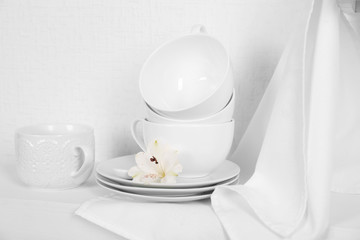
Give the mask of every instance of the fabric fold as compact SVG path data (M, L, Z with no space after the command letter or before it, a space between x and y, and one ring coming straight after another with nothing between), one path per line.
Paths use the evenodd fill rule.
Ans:
M246 132L234 154L241 166L241 161L256 162L256 167L253 176L243 185L217 188L212 197L213 207L224 227L229 233L241 219L244 228L253 221L245 221L245 227L243 215L240 219L241 209L251 209L259 220L259 225L263 224L279 237L298 239L315 239L326 234L326 229L328 225L329 211L331 166L332 162L333 142L334 95L338 84L338 49L339 43L338 22L339 10L335 1L313 1L307 25L299 29L298 33L290 42L282 57L268 88ZM236 215L230 215L223 214L235 210L240 213ZM241 232L235 232L230 237L235 240ZM252 234L248 239L256 239ZM235 198L233 191L239 195ZM239 196L244 200L239 202Z
M180 203L169 203L141 202L119 196L115 194L90 200L82 204L75 214L114 233L132 240L157 239L172 239L176 240L191 239L219 239L217 240L227 239L220 223L212 210L209 200Z
M336 102L335 106L336 110L335 123L335 156L333 176L332 186L332 190L336 192L355 194L360 194L360 150L359 146L360 140L360 110L359 105L360 99L359 95L360 89L360 83L358 74L358 70L360 65L360 36L354 30L344 15L341 13L339 22L340 26L340 82L336 96Z

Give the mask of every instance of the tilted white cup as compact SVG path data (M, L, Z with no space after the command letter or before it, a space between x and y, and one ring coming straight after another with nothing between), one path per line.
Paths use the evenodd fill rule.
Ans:
M234 112L235 108L235 88L231 97L229 101L225 107L220 111L214 114L207 117L189 120L185 120L170 118L171 117L162 116L161 113L156 112L156 110L152 109L145 101L145 109L147 117L147 119L151 122L159 123L172 124L186 124L209 123L222 123L230 121L233 117Z
M170 145L175 149L179 151L179 161L183 168L183 172L179 175L182 177L202 177L207 175L210 173L225 161L232 145L234 133L234 120L223 123L211 124L163 124L150 122L146 120L140 119L134 121L131 127L131 131L134 138L137 143L143 151L147 151L147 145L155 140L163 142ZM137 127L140 123L142 126L139 136L137 133Z
M165 43L152 53L143 65L140 73L139 84L141 94L146 103L159 113L164 116L176 119L188 120L202 118L215 114L225 107L231 96L233 89L233 76L228 53L222 44L216 39L206 33L204 26L198 24L190 34Z
M17 171L20 178L25 184L35 187L44 188L64 189L76 187L85 181L91 174L94 164L94 133L92 128L86 125L74 124L50 124L46 125L34 125L21 128L16 131L15 138L17 161Z

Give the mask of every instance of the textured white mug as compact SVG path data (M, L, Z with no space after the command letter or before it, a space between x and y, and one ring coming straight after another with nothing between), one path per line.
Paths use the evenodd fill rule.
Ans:
M92 128L86 125L74 124L49 124L47 125L37 125L24 127L17 130L15 136L15 140L17 160L17 171L20 178L25 184L35 187L46 188L64 189L76 187L88 179L91 173L94 165L94 133Z

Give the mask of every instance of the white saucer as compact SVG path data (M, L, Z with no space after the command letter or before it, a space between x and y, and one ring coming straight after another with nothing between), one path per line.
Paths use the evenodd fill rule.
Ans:
M204 187L196 188L155 188L147 187L149 188L130 186L126 186L105 178L98 174L97 174L96 178L100 183L104 183L108 186L118 190L127 192L132 193L144 195L161 196L185 196L204 193L205 192L209 192L214 190L216 186L229 185L236 183L238 181L239 175L226 181L220 183L216 185Z
M184 202L200 200L208 198L211 196L211 193L202 194L198 195L184 196L176 196L172 197L162 196L158 196L140 195L132 193L124 192L111 187L97 180L96 179L97 184L104 188L114 192L121 196L128 197L132 199L141 201L162 202Z
M135 166L135 155L128 155L126 156L120 157L103 161L98 164L96 168L96 172L100 175L104 177L114 181L122 185L129 186L139 187L166 188L191 188L209 186L217 184L228 180L235 177L240 173L240 169L238 165L226 159L220 166L207 176L199 178L183 178L179 176L176 184L164 184L156 183L146 184L133 182L127 175L127 171L133 166Z

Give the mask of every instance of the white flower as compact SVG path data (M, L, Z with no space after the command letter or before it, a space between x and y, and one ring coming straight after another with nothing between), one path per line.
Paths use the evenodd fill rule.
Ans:
M136 154L135 158L137 166L135 166L129 169L128 174L129 176L133 177L133 181L137 182L150 183L168 183L166 184L176 183L176 176L182 171L182 167L178 161L178 151L172 149L169 145L165 144L161 144L156 140L148 145L146 152L140 152Z

